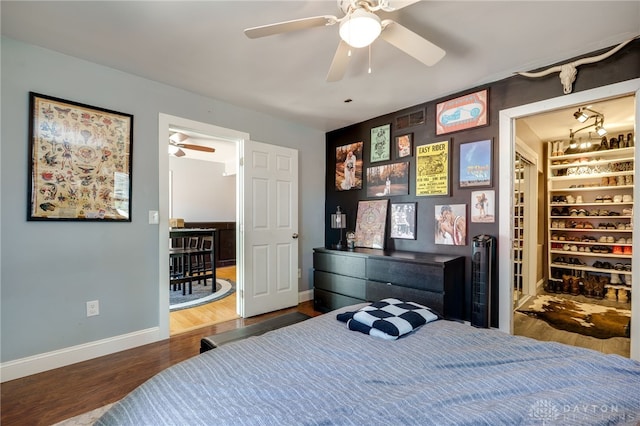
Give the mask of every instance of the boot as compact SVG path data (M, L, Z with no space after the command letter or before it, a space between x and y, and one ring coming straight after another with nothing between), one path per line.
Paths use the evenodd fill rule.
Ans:
M584 295L589 298L593 297L593 288L594 286L593 281L593 277L592 275L588 275L584 280L583 285Z
M610 287L607 289L606 296L606 297L608 300L615 301L617 300L617 292L615 288L614 287Z
M571 294L574 295L579 295L580 293L580 281L578 277L571 277Z
M567 275L563 275L562 278L563 279L561 292L566 294L570 294L572 279L574 277Z

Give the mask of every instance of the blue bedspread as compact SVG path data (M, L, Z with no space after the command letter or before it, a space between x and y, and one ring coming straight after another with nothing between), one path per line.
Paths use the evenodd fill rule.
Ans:
M394 341L380 339L350 330L337 320L334 312L256 337L224 345L176 365L158 374L112 407L96 424L101 425L533 425L638 424L640 420L640 363L615 355L609 355L574 347L513 336L494 330L477 329L467 325L441 320L426 324L414 333Z

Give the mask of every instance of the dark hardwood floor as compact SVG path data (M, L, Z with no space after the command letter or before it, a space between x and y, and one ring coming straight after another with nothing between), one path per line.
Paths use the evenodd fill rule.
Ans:
M250 325L283 314L298 311L311 316L317 316L321 313L314 311L312 300L294 307L246 319L237 319L205 327L173 336L169 339L87 361L3 383L0 388L1 392L0 407L1 413L0 422L3 426L16 425L49 425L100 407L118 400L158 372L172 365L199 354L200 338Z

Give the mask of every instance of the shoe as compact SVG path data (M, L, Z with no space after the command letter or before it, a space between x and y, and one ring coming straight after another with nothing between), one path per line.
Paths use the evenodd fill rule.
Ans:
M628 255L632 255L632 246L625 246L623 250L623 254Z
M575 204L576 200L572 195L568 195L567 197L566 195L566 202L570 204Z
M620 246L614 246L613 249L613 254L623 254L623 248ZM621 263L620 265L622 266Z
M614 237L612 236L607 236L606 238L606 242L609 243L614 243L615 241Z
M630 203L634 201L633 200L632 195L627 194L622 196L622 202L626 203Z
M598 195L597 197L596 195L595 202L598 203L602 203L603 201L603 197L602 195Z
M613 202L616 203L621 203L623 198L622 195L615 195L613 198Z

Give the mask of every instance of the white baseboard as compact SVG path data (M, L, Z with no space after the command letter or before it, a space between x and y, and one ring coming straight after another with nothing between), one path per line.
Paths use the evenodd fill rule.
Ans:
M125 350L161 340L158 326L154 327L114 337L79 345L7 362L0 364L0 383L80 362Z
M314 296L313 289L310 289L310 290L299 292L299 298L298 296L299 303L311 300L313 300L313 294Z

